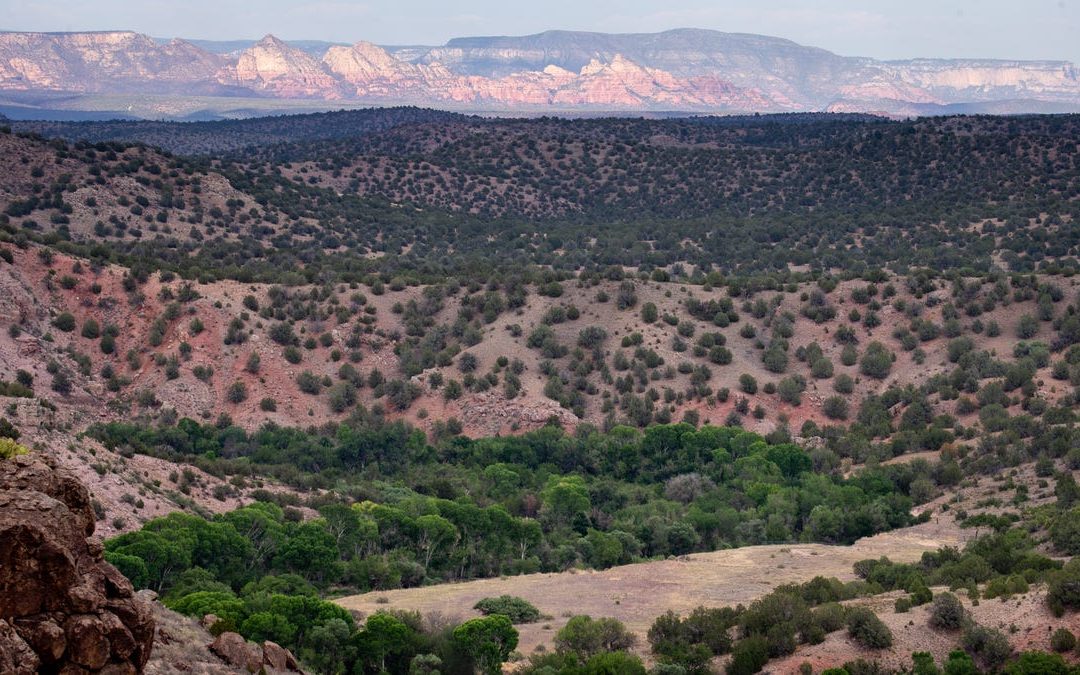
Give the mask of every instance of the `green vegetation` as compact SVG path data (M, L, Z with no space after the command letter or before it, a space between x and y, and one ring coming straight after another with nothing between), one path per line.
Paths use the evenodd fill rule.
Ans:
M507 595L496 597L486 598L477 602L474 608L485 615L500 614L510 619L513 624L530 623L537 621L541 618L540 610L527 601L518 597Z
M647 635L658 673L707 673L711 659L729 654L728 673L751 673L837 631L870 653L894 644L887 625L853 599L898 590L897 613L929 604L929 625L963 646L939 666L928 654L913 654L911 673L1068 673L1057 654L1011 654L1005 634L974 622L958 597L1007 600L1043 584L1055 615L1080 609L1080 566L1043 555L1080 553L1080 491L1071 472L1080 467L1080 298L1075 295L1080 235L1079 117L884 119L830 115L654 120L483 119L403 108L201 125L50 125L80 141L18 137L32 188L0 205L0 260L27 256L56 300L80 297L80 308L8 325L8 336L45 345L50 388L63 397L100 376L122 422L92 425L86 433L121 455L140 453L192 465L248 491L256 503L209 518L175 513L108 541L106 556L140 588L155 588L177 612L220 617L214 628L287 645L316 673L497 673L518 645L514 623L539 621L541 610L513 595L477 602L482 617L453 625L399 610L359 619L321 598L460 580L614 565L745 545L810 541L842 544L930 518L914 509L959 486L992 486L973 513L942 500L939 513L981 533L964 547L927 553L917 563L860 560L852 584L824 578L782 587L748 605L660 615ZM555 423L517 437L466 438L458 418L430 420L428 407L414 412L431 433L392 419L427 394L468 410L475 394L515 401L540 390L584 422L570 435ZM575 616L555 636L555 651L532 654L520 672L548 675L644 674L632 634L614 618ZM222 393L226 410L213 425L182 418L155 394L156 376L175 381L189 373ZM230 419L279 410L265 385L279 375L282 357L301 409L332 414L322 426L239 428ZM124 300L131 309L152 307L144 344L126 344L116 309ZM189 305L219 278L239 282L214 308L234 313L213 322ZM108 133L147 135L200 156L177 156L109 139ZM484 348L493 326L533 352L516 359ZM240 359L246 374L197 359L209 345ZM0 395L34 398L34 377L19 370ZM0 457L19 455L18 430L2 419ZM126 266L120 299L98 272L111 262ZM1031 461L1039 487L1018 484L1012 468ZM852 675L883 672L862 659L829 672ZM776 429L765 437L739 428L751 415ZM1058 630L1051 646L1062 653L1075 649L1075 635ZM885 462L920 450L940 453L938 461ZM605 324L600 304L636 326ZM230 184L223 204L205 187ZM93 191L77 214L71 194ZM88 209L101 220L68 227ZM160 487L189 492L187 476ZM137 392L127 388L141 369L147 369ZM293 490L264 490L267 477Z
M1012 271L1076 268L1076 230L1063 224L1076 217L1075 116L931 118L899 122L856 116L813 116L647 120L508 120L464 118L410 108L237 122L237 128L273 126L295 142L236 149L236 131L201 126L202 147L231 146L234 154L223 160L162 155L102 139L109 127L50 125L49 132L92 138L71 143L26 139L80 163L103 180L129 176L143 180L154 197L123 208L136 210L96 228L106 245L76 242L64 228L48 233L50 243L97 260L169 269L187 278L232 278L293 284L327 278L427 280L551 266L558 270L600 269L611 264L637 267L661 280L673 264L685 265L698 282L775 285L799 276L788 267L808 265L814 275L836 267L854 271L884 266L987 272L996 253ZM226 209L203 206L197 188L210 170L222 173L246 198L231 199ZM20 220L65 204L63 185L7 204L6 217ZM194 219L199 236L164 235L157 213L168 223ZM823 321L835 317L835 305L810 299L803 313ZM183 137L195 130L165 123L151 137ZM621 310L637 305L633 286L625 286L614 299ZM284 164L311 166L293 179L277 169ZM6 225L11 235L42 237L37 231ZM316 136L286 132L290 127L323 129ZM679 148L653 141L657 138L680 138ZM362 121L334 127L330 119ZM400 124L400 119L424 119L421 124ZM405 201L421 208L397 209ZM144 236L152 225L160 236Z
M0 436L0 459L4 460L8 460L21 455L29 454L29 449L17 443L15 438L4 436Z
M414 583L429 577L448 579L540 570L560 570L579 563L601 568L637 559L748 544L805 540L841 543L911 523L909 487L919 479L933 480L931 465L897 465L863 471L849 479L812 472L814 459L792 443L770 443L756 434L737 429L680 424L656 426L642 432L619 426L606 433L583 428L573 437L552 426L517 437L477 439L451 437L431 446L420 433L398 422L345 423L314 434L268 424L250 435L235 426L222 429L185 419L173 427L149 428L119 423L93 426L88 432L110 447L192 463L216 475L273 475L301 488L332 488L380 503L376 513L401 521L370 550L390 556L400 551L423 567ZM428 514L451 521L451 529L422 550L409 543Z

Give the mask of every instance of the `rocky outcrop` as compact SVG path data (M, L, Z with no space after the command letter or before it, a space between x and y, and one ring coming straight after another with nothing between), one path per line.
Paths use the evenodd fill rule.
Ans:
M1049 103L1080 108L1080 71L1069 62L924 59L895 62L849 57L771 37L686 29L650 34L611 34L552 31L532 36L460 38L442 47L407 47L391 51L368 42L329 46L322 52L299 48L269 35L234 54L214 54L182 39L164 43L132 32L68 33L0 33L0 90L210 94L508 108L592 108L617 110L768 111L840 109L909 112L946 105L1030 100L1030 110Z
M226 60L180 39L160 45L148 36L127 31L84 33L0 33L0 90L47 90L71 92L222 93L227 92L214 78Z
M262 670L286 672L290 671L299 672L299 666L294 656L286 649L271 641L265 641L262 645L246 642L242 636L234 632L223 632L209 646L210 651L219 657L227 664L253 673Z
M49 459L33 455L0 462L0 580L0 673L71 672L139 673L149 659L154 635L154 621L149 605L136 597L129 581L102 558L103 546L92 535L96 524L87 489L75 477Z
M370 43L360 42L350 47L331 46L322 61L331 73L348 83L354 97L365 99L406 99L503 106L645 108L656 106L673 108L688 107L703 109L772 109L791 105L786 99L772 100L756 91L743 90L715 77L678 78L662 70L644 67L617 53L608 63L593 59L576 73L551 64L538 71L524 71L497 77L455 74L439 63L415 64L398 60L385 50Z
M272 35L268 35L255 45L243 52L235 65L225 69L218 79L224 84L234 84L251 88L261 92L269 92L285 98L300 98L311 97L331 99L342 97L339 82L323 68L321 63L304 51L292 47Z

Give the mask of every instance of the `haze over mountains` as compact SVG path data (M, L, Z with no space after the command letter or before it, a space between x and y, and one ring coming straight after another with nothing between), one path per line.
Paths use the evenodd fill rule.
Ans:
M163 41L132 32L56 33L0 33L0 98L42 108L59 96L144 95L322 101L331 106L337 103L412 104L466 110L541 112L605 111L764 112L819 110L927 114L942 112L1055 112L1080 110L1080 70L1071 62L935 59L888 61L843 56L779 38L683 28L656 34L616 34L552 31L530 36L457 38L440 47L382 47L363 41L350 45L314 42L288 43L269 35L257 42L195 42L177 39Z

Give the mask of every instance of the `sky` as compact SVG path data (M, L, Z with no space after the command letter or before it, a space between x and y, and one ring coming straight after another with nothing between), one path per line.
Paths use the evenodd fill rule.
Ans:
M533 0L527 3L512 0L146 0L0 0L0 30L68 31L129 29L156 36L223 40L258 38L270 32L281 38L354 42L362 39L385 45L442 44L451 37L486 35L524 35L551 29L584 30L606 32L652 32L681 26L772 35L846 55L883 58L960 57L1069 60L1080 64L1080 0Z

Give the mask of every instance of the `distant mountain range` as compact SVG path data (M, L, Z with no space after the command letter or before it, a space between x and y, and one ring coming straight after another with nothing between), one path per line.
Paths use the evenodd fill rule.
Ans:
M457 38L440 47L415 46L383 47L362 41L351 45L312 41L288 43L269 35L258 42L163 40L132 32L42 33L0 32L0 97L25 95L120 96L155 95L307 100L333 103L409 104L465 110L556 112L591 111L675 111L708 113L810 111L877 112L903 115L966 112L1016 113L1080 111L1080 71L1072 62L939 59L888 61L842 56L775 37L689 29L650 34L616 34L552 31L530 36Z

